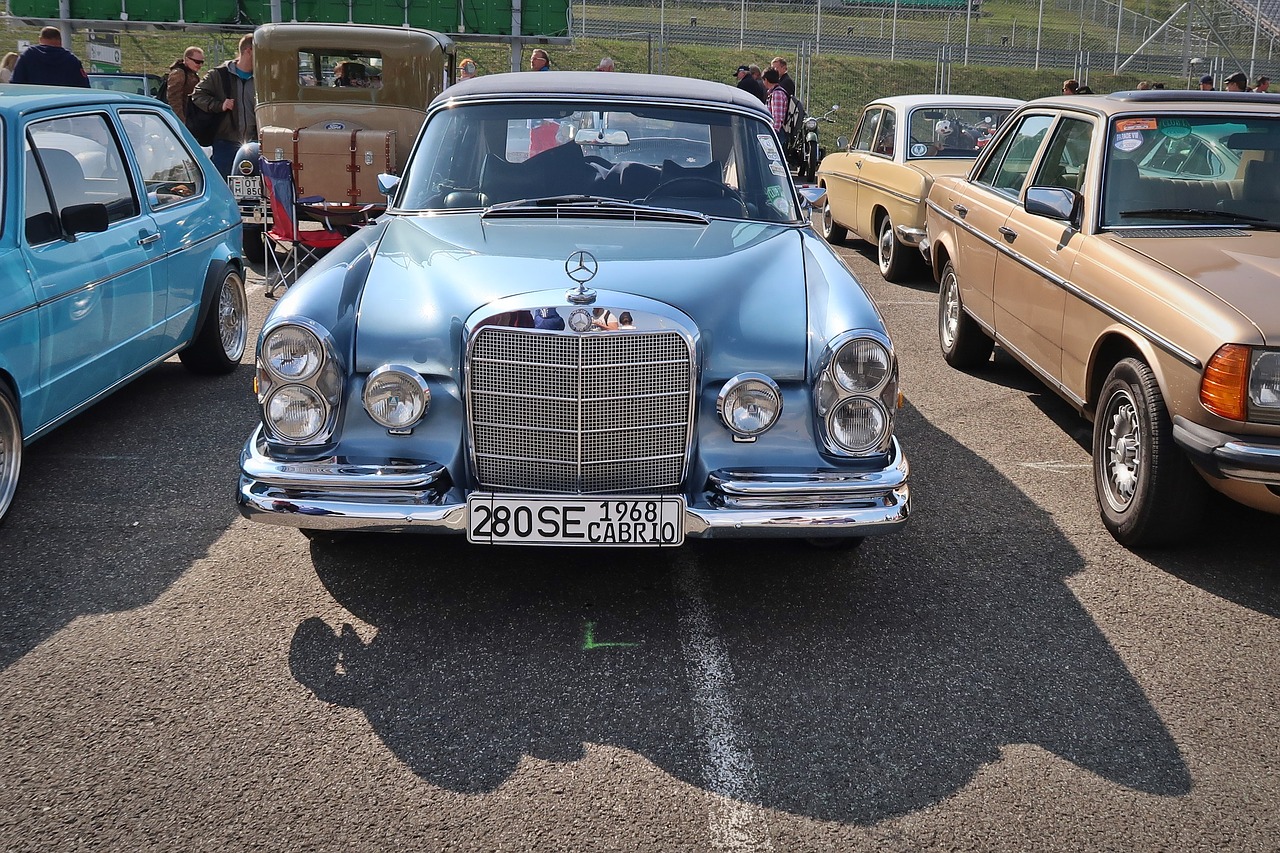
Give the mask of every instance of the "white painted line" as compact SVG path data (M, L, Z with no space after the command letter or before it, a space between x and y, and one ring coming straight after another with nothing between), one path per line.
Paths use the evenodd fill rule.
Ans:
M1037 470L1060 471L1086 469L1091 467L1091 463L1072 463L1056 460L1039 462L1026 462L1018 463L1022 466Z
M709 816L712 844L719 851L772 851L767 824L756 807L749 804L758 800L759 785L750 751L741 744L731 695L734 679L732 669L718 636L703 593L705 582L701 573L687 558L681 560L675 579L681 645L693 694L695 723L702 740L704 768L708 789L717 798Z
M875 304L883 306L920 306L937 307L937 301L905 301L875 300Z

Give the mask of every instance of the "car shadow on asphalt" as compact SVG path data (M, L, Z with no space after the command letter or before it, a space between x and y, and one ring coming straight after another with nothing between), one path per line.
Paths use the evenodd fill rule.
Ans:
M290 671L321 701L360 710L390 751L424 781L461 793L490 793L515 772L522 755L568 762L582 757L586 744L612 745L637 753L680 780L723 794L708 778L706 749L681 615L688 578L696 578L728 666L720 685L733 708L736 739L753 759L757 784L742 800L818 819L863 824L929 807L956 793L1009 745L1031 743L1119 786L1166 797L1189 792L1190 771L1165 725L1115 650L1065 582L1084 562L1047 514L998 472L908 406L898 427L913 466L915 515L904 531L869 540L855 552L819 550L791 540L693 542L676 551L480 548L452 539L382 535L311 547L318 579L343 607L377 631L303 617L290 645Z
M257 410L250 388L253 367L243 364L228 376L199 377L170 359L26 448L18 493L0 533L0 668L6 668L79 616L128 610L154 601L239 518L227 484L235 482L239 449L256 420ZM218 418L192 418L192 411L220 413Z

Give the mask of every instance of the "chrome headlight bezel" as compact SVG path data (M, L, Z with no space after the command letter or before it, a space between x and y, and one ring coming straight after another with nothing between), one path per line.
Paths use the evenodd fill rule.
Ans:
M1249 370L1247 386L1248 409L1251 419L1269 422L1280 420L1280 350L1257 347L1252 347L1249 358Z
M323 430L327 418L328 408L320 395L314 388L298 383L287 383L275 387L266 397L263 403L264 423L270 421L272 433L294 444L307 443ZM288 421L284 418L271 416L270 413L277 409L277 404L285 406L281 411L286 411L299 405L307 405L315 410L314 424L309 430L291 435L281 426ZM286 396L294 398L286 402L281 402Z
M307 318L285 317L274 321L264 328L259 338L256 361L257 366L256 385L261 418L268 440L287 445L318 445L326 443L332 436L337 423L344 383L345 369L338 356L332 337L325 328ZM272 416L269 404L275 394L287 386L306 388L315 394L324 409L320 429L304 437L292 436L282 429ZM320 354L317 364L299 372L300 379L283 375L269 360L266 352L273 335L283 332L302 332L302 340L313 340L318 345Z
M371 371L365 382L361 395L362 404L366 412L373 421L389 430L409 430L425 418L430 409L431 395L428 383L417 371L410 367L399 364L385 364ZM376 402L370 400L370 395L376 392L380 383L385 383L399 381L402 389L406 394L410 408L407 414L402 412L403 418L396 420L378 414Z
M724 383L717 397L716 407L722 423L737 436L753 439L766 432L778 422L781 417L784 406L783 396L779 386L771 377L761 373L747 372L736 375ZM771 397L775 407L768 421L756 427L751 427L735 422L733 414L736 409L735 403L743 394L752 392L763 393L766 398Z
M813 406L818 435L824 450L831 455L843 457L863 457L881 455L889 451L894 431L894 420L899 401L899 377L896 353L887 333L879 329L856 329L834 336L827 344L818 363L813 390ZM882 428L865 442L854 445L837 439L838 430L835 421L849 400L863 400L874 406L874 411L883 416ZM883 364L883 369L872 373L872 380L859 382L856 378L860 371L852 373L841 367L840 359L854 356L860 347Z

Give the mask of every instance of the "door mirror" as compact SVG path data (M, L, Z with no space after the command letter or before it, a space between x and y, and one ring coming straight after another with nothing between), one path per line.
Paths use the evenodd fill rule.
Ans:
M1075 223L1081 206L1082 196L1073 190L1050 187L1030 187L1027 191L1025 209L1030 214Z

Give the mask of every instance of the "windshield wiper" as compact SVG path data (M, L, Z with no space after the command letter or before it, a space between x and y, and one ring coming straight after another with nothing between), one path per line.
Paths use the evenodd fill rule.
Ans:
M1242 221L1252 223L1266 223L1266 218L1222 210L1189 208L1152 208L1135 210L1123 210L1118 213L1120 217L1157 216L1185 220Z
M611 198L580 194L567 194L563 195L520 199L491 205L485 210L492 211L524 207L546 207L569 206L602 207L635 207L630 203Z

